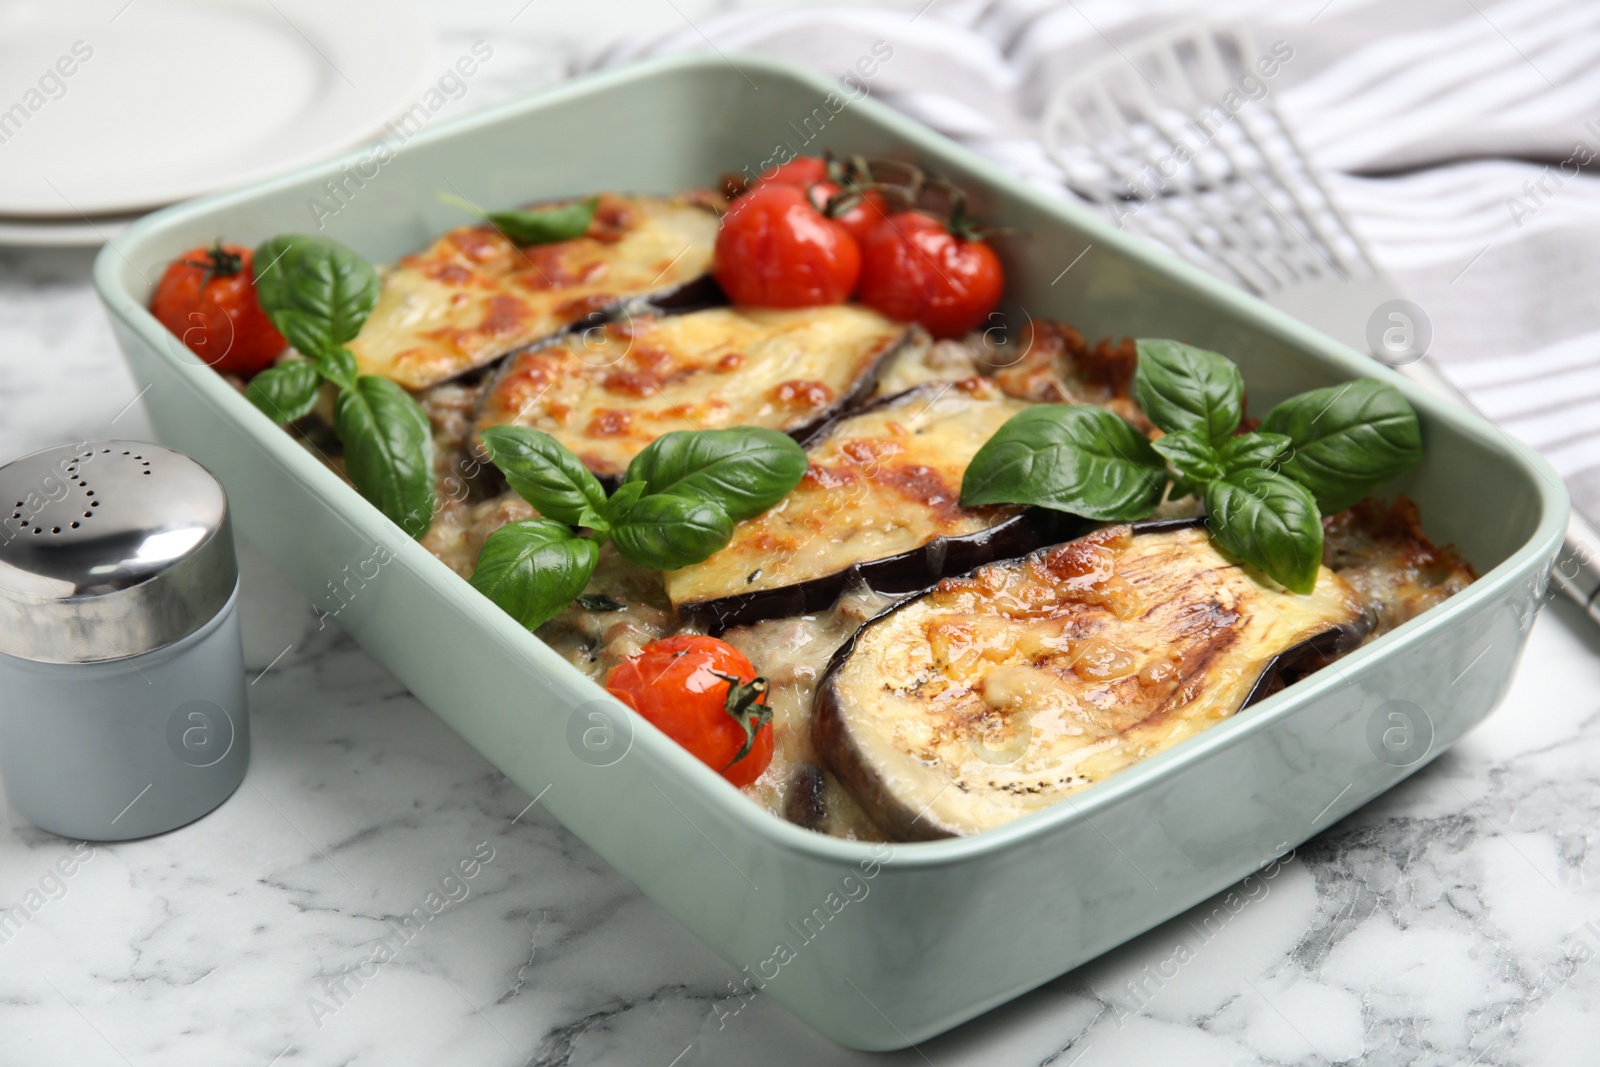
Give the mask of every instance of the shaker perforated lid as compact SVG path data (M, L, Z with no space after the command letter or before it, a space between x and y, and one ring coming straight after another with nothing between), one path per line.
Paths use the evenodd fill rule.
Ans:
M205 468L183 454L146 442L104 441L59 446L26 455L0 468L0 652L25 659L54 663L85 663L129 657L162 648L198 630L228 604L238 576L227 501L221 485Z

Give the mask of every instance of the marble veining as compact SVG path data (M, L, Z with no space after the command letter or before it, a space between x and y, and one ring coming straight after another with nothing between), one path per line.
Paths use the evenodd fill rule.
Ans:
M1594 1063L1600 1001L1600 861L1589 847L1600 804L1600 635L1563 602L1544 612L1506 703L1486 724L1402 785L1233 888L1095 962L918 1049L879 1057L839 1050L765 997L735 998L736 969L717 958L468 747L246 547L242 606L251 684L253 763L243 787L211 817L158 839L99 847L58 840L5 811L0 837L0 935L0 1066L330 1065L849 1064L1019 1065L1280 1064L1544 1065ZM0 455L92 435L152 436L88 283L88 253L1 251L0 256ZM579 13L564 12L553 37L526 28L486 70L483 93L510 94L562 75L587 45ZM475 25L439 4L442 52L474 38Z

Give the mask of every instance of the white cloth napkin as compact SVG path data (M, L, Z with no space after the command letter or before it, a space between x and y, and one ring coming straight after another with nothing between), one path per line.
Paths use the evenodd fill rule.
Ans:
M1044 105L1060 82L1137 38L1202 18L1246 21L1262 43L1285 39L1295 52L1270 85L1280 111L1379 264L1428 315L1434 328L1431 355L1491 418L1547 455L1590 518L1600 518L1600 182L1584 169L1600 162L1600 4L1592 0L1305 0L1212 0L934 0L924 9L829 7L727 14L611 46L592 61L600 67L667 52L709 49L771 52L842 75L880 39L895 49L871 82L874 95L1040 186L1068 195L1037 134Z

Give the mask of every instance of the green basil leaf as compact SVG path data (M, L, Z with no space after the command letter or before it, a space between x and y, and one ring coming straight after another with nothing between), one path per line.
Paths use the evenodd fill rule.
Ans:
M1103 521L1132 521L1146 517L1159 501L1167 482L1166 465L1147 439L1124 420L1097 406L1038 405L1015 414L981 447L965 471L960 502L968 507L999 504L1033 504Z
M601 529L594 521L606 514L606 495L598 480L571 451L550 435L533 429L511 426L498 426L483 430L481 438L493 462L505 476L510 487L546 517L569 524Z
M482 212L467 200L441 193L438 199L467 211L488 222L514 243L523 246L557 242L584 236L591 224L599 204L599 197L593 197L582 201L540 209L493 212Z
M1171 486L1166 499L1172 502L1180 501L1188 497L1200 498L1204 488L1204 483L1192 481L1179 474L1172 479Z
M1282 471L1311 490L1324 513L1331 514L1353 504L1416 463L1422 456L1421 434L1415 412L1396 388L1375 379L1365 379L1296 395L1273 408L1262 421L1261 430L1289 435L1293 443L1293 453L1282 465Z
M299 351L315 357L354 338L378 299L381 285L374 268L348 247L327 238L299 235L284 235L264 241L253 253L253 268L257 300L274 325Z
M337 346L326 350L316 357L315 362L316 369L321 376L345 389L353 388L359 373L358 364L354 355L342 346Z
M280 424L294 421L306 415L315 407L321 380L314 362L290 359L282 362L255 375L246 387L245 396L259 409Z
M481 549L470 583L529 630L533 630L554 616L581 594L597 564L600 550L594 541L574 535L568 527L553 520L527 520L505 524L488 537Z
M1230 437L1218 451L1222 466L1225 471L1233 471L1272 467L1291 447L1291 439L1284 434L1253 432Z
M625 482L613 492L602 513L609 518L613 518L624 514L646 493L646 485L642 482Z
M1294 593L1311 593L1322 561L1323 529L1316 503L1309 491L1291 478L1267 469L1235 471L1207 484L1204 493L1208 528L1221 547L1260 569Z
M1142 339L1137 341L1138 359L1133 384L1134 397L1149 418L1168 434L1198 428L1213 446L1219 446L1238 428L1242 415L1243 382L1237 367L1223 355L1170 340Z
M758 515L777 503L799 483L809 466L805 452L791 437L773 430L751 427L706 431L674 431L657 438L631 461L624 483L643 482L648 493L685 497L716 502L735 522Z
M1217 449L1213 448L1204 433L1198 428L1167 434L1151 443L1154 450L1170 462L1177 472L1192 481L1206 481L1222 475L1222 461Z
M386 378L365 376L358 378L354 388L340 390L334 406L334 425L344 447L345 470L361 494L415 539L421 537L431 525L435 503L430 426L420 406L404 389Z
M702 561L727 544L734 525L725 510L716 502L659 494L644 495L622 516L613 516L612 542L623 556L633 562L659 570L672 570Z

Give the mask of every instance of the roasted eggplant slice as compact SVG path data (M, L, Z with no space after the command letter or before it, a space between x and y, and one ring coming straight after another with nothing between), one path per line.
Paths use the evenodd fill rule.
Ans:
M663 299L702 280L710 269L719 216L705 197L629 198L603 195L588 235L571 240L521 248L488 225L454 229L422 253L403 258L384 274L381 297L351 346L363 373L385 376L415 391L486 364L504 354L643 297Z
M1181 521L1107 528L1017 560L990 564L902 603L871 621L833 659L815 697L813 727L818 753L882 829L894 839L925 839L973 833L1042 809L1222 720L1268 690L1275 675L1303 656L1326 660L1356 646L1371 624L1361 596L1324 567L1311 594L1295 595L1221 555L1202 525Z
M1029 405L1005 396L986 378L924 385L828 423L806 443L811 467L798 487L770 511L738 524L728 545L703 562L666 574L666 589L680 616L717 634L727 627L827 608L852 583L860 580L881 593L923 590L945 575L961 573L983 563L1022 554L1061 537L1061 519L1012 507L964 508L958 503L962 476L973 455L1010 417Z
M638 452L664 432L746 425L777 429L802 438L829 416L860 403L870 390L877 369L905 340L909 330L864 307L843 305L792 310L716 308L669 316L635 316L563 338L511 358L486 390L476 429L509 423L542 430L557 438L603 479L619 476Z

